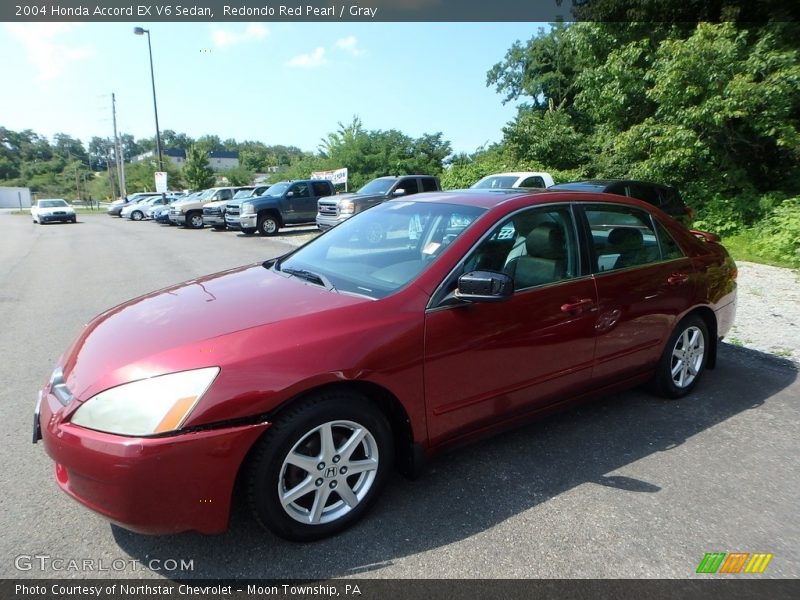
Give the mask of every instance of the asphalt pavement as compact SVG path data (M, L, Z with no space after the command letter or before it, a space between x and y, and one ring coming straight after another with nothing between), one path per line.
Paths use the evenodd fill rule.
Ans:
M0 214L0 447L0 578L64 577L321 578L353 576L387 578L640 578L710 577L694 573L707 552L766 552L774 555L765 573L738 577L800 577L800 522L797 510L800 497L800 384L796 367L789 361L751 350L723 345L716 370L708 372L692 396L668 403L639 390L611 396L511 432L440 455L417 481L395 475L372 512L354 528L332 539L305 545L286 542L258 529L240 505L234 509L228 533L218 536L191 534L147 538L113 526L60 492L54 480L53 466L42 445L31 445L31 419L36 393L48 377L57 358L94 315L131 297L193 277L277 256L314 235L311 229L294 230L270 239L230 232L196 231L94 215L79 215L79 224L34 226L27 216Z

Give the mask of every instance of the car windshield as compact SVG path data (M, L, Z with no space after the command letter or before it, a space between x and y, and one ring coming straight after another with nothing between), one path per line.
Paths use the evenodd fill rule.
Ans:
M216 192L216 188L211 188L198 193L200 194L193 200L202 200L206 199L210 197Z
M270 196L282 196L284 192L289 188L290 182L281 182L283 183L278 183L270 187L263 195Z
M471 186L474 189L507 189L512 187L519 177L514 176L487 176Z
M253 190L241 190L235 193L232 199L234 200L238 200L242 199L247 198L253 195Z
M477 207L438 203L399 201L390 201L377 206L343 222L276 265L275 270L290 276L294 275L339 291L377 299L385 297L414 279L486 209Z
M69 205L63 200L45 200L39 202L39 208L60 207L64 207Z
M356 193L365 195L380 194L386 194L397 179L392 178L379 178L368 183L359 189Z

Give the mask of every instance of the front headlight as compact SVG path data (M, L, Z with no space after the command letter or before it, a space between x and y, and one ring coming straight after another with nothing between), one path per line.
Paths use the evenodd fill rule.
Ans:
M241 214L253 214L255 213L254 206L252 203L243 203L241 206Z
M339 208L340 214L353 214L355 209L355 204L353 200L339 200Z
M210 367L159 376L124 384L101 392L88 400L78 408L71 420L73 424L99 431L116 434L134 436L146 436L174 431L180 428L219 372L219 367Z

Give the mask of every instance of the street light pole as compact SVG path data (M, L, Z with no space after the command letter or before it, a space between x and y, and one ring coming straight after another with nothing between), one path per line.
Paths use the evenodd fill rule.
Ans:
M163 160L159 125L158 121L158 117L155 85L152 52L150 37L150 31L139 27L134 27L134 35L140 35L147 34L152 86L156 131L156 142L158 157L159 170L163 172Z

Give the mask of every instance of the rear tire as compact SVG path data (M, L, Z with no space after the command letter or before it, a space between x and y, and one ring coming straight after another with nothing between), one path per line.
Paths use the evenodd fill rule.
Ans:
M257 522L277 535L289 540L304 542L320 539L337 533L352 525L366 513L384 485L393 461L394 451L391 428L384 414L360 394L344 391L331 391L308 397L279 417L254 447L247 465L245 479L248 503Z
M708 359L710 344L707 325L701 318L695 315L689 315L676 326L665 347L661 358L656 369L656 373L649 386L653 392L668 399L677 399L689 394L694 388L702 375Z

